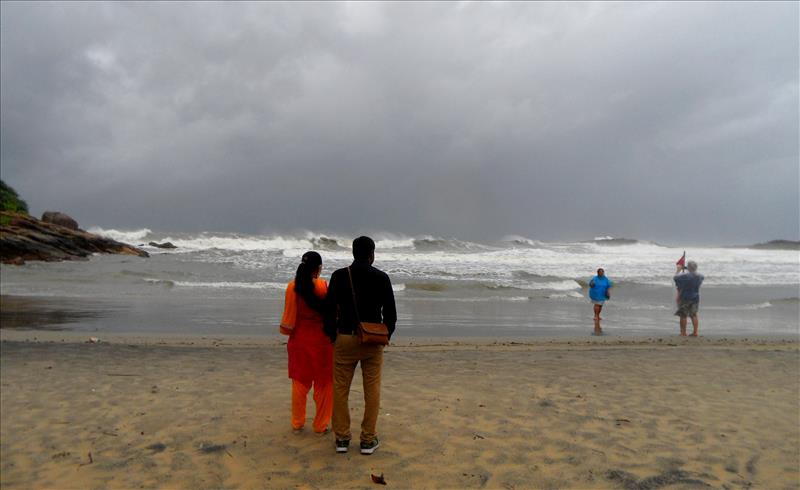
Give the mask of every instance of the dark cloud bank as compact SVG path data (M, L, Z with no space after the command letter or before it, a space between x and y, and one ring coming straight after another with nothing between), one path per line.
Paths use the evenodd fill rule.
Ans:
M575 239L607 234L679 242L741 242L798 237L800 175L798 169L798 3L433 4L129 3L3 3L0 18L2 77L2 178L17 189L35 211L65 209L87 226L257 232L303 228L348 233L377 230L486 239L509 233L543 239Z

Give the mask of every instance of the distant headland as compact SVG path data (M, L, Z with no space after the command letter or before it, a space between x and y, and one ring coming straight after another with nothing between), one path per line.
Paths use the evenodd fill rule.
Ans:
M29 215L27 203L19 196L15 190L0 180L0 262L6 264L21 265L28 261L55 261L87 259L91 254L99 253L133 255L148 258L148 253L140 248L87 232L81 229L76 221L68 215L60 212L46 211L40 220Z
M781 240L773 240L748 246L747 248L757 249L772 250L800 250L800 241L786 240L779 239Z

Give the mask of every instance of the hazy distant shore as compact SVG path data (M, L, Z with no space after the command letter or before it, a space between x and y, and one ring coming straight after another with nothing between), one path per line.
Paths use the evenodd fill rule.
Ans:
M796 488L800 469L800 429L796 424L800 394L796 375L800 360L797 340L768 339L589 338L516 341L408 339L386 348L380 430L382 446L372 457L334 454L332 436L292 435L288 422L290 382L286 377L286 352L281 340L217 337L111 336L96 344L86 344L82 333L2 330L0 378L3 394L0 415L1 487L116 488L162 487L185 488L235 487L246 488L310 486L324 488L371 487L370 474L382 474L394 488L616 488L650 484L685 486ZM361 417L360 380L354 380L354 421Z

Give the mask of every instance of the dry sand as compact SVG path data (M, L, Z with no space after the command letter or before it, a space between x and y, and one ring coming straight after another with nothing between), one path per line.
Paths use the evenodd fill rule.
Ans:
M0 471L2 488L381 488L371 482L370 474L384 474L389 488L702 488L800 488L800 355L796 340L622 339L541 340L512 343L411 341L386 349L380 430L381 446L373 456L358 455L355 445L347 455L334 454L332 435L292 434L289 423L290 382L286 377L286 348L276 341L118 338L97 344L80 343L61 332L3 332L1 363ZM351 397L355 436L362 411L360 380L357 376Z

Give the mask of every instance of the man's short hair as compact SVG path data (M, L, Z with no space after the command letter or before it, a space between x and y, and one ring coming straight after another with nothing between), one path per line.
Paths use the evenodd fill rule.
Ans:
M690 272L694 272L697 270L698 266L696 262L691 260L687 262L687 268Z
M355 259L360 260L364 260L368 259L374 253L375 247L375 242L370 238L366 236L361 236L353 240L353 255Z

